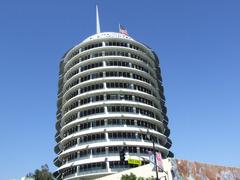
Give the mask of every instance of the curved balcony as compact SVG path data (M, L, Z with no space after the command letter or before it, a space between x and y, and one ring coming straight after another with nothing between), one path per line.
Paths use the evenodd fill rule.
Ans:
M134 49L128 48L130 47L114 46L101 46L103 47L99 47L91 49L81 52L70 59L69 59L65 65L64 70L65 68L68 72L72 67L72 63L73 61L82 57L84 57L93 53L105 51L105 52L110 51L118 51L126 53L131 53L136 54L141 57L141 58L146 60L147 62L151 64L152 67L154 67L156 66L155 62L156 64L155 60L148 56L144 53L140 51ZM112 56L119 57L123 57L120 55L114 55ZM89 57L89 59L93 59L93 57ZM108 57L106 56L100 56L103 57Z
M62 138L61 138L59 130L55 135L55 140L58 144L60 142Z
M169 152L167 157L172 158L174 157L174 153L170 151Z
M87 81L82 82L82 83L77 84L69 89L65 92L64 91L63 97L64 103L69 100L66 100L66 96L70 95L68 94L70 93L74 91L75 90L79 90L77 89L92 85L99 83L115 82L128 83L132 83L132 84L140 86L145 88L153 92L159 97L157 89L152 86L148 83L147 82L136 79L124 77L100 77L102 78L91 79Z
M164 135L168 137L170 134L170 129L166 127L165 128Z
M54 152L57 154L61 151L58 144L54 147Z
M58 158L57 156L54 160L54 165L58 167L59 167L63 164L62 163Z
M172 147L172 142L168 137L166 144L164 146L169 149L170 149L171 145Z
M158 87L158 84L156 83L156 79L153 77L148 73L144 71L130 67L120 66L103 66L101 67L97 67L81 72L79 72L71 77L70 79L66 80L66 81L63 88L63 92L65 92L68 85L75 80L91 74L93 73L102 72L108 72L112 71L117 72L123 72L134 73L143 77L150 81L151 83L155 85L155 87ZM112 76L112 78L117 78L116 76ZM130 79L134 79L136 78L132 78ZM120 75L119 77L121 77ZM143 82L145 82L144 80Z

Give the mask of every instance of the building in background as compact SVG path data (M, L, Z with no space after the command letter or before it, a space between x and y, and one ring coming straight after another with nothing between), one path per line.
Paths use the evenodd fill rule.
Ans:
M167 110L165 104L161 74L159 66L159 60L155 53L148 47L127 35L125 27L121 33L109 32L101 33L97 14L97 33L89 37L68 51L63 57L60 63L59 81L57 107L57 117L56 126L57 132L55 137L57 144L55 147L56 156L54 163L58 168L54 175L61 179L87 179L96 178L122 171L137 166L135 165L129 165L127 162L121 163L119 157L119 150L124 147L130 155L135 156L148 157L148 151L152 151L152 141L155 142L156 151L161 152L162 158L173 157L173 153L169 150L172 143L169 138L170 132L168 126ZM151 134L151 139L148 138L147 134Z

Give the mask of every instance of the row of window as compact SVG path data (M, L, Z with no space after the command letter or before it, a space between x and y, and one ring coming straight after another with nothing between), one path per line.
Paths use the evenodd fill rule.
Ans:
M96 96L88 97L71 103L71 105L70 105L64 109L64 113L66 113L71 110L79 106L90 103L100 101L104 101L104 96L102 95L98 95ZM133 96L132 95L120 94L107 94L106 99L107 100L126 100L131 101L133 100ZM135 101L150 105L150 106L157 107L157 105L150 100L147 99L139 96L135 96Z
M151 84L151 86L155 87L154 83L152 82L148 79L140 75L138 75L134 73L132 74L132 78L129 72L109 71L111 72L106 72L105 78L106 77L125 77L130 78L137 79L141 81L143 81L147 83ZM83 82L93 79L105 77L103 76L103 72L95 72L97 73L93 73L80 78L81 79L78 79L73 82L67 86L65 91L67 91L67 90L81 82Z
M137 113L147 116L154 118L154 113L148 110L140 108L136 108L136 113Z
M69 149L71 147L75 146L77 143L77 139L75 139L68 141L64 146L64 150Z
M81 123L64 131L63 136L65 137L74 133L80 131L87 129L96 127L100 127L105 126L104 120L94 120L96 121ZM107 126L119 126L124 125L131 126L135 126L135 123L133 119L108 119L107 122ZM162 129L154 124L144 121L140 120L136 120L137 124L137 126L144 127L155 130L159 132L162 132Z
M129 83L115 82L108 83L110 82L106 83L107 88L117 88L132 89L144 92L155 96L156 97L155 93L151 93L153 92L147 88L143 87L142 86ZM90 85L82 88L79 90L81 94L87 92L94 90L101 89L103 89L103 83L99 83L99 84ZM75 90L66 97L66 100L69 100L74 97L78 95L78 90Z
M146 134L131 132L109 132L108 135L109 139L142 139L148 141L149 141L149 139ZM154 138L150 137L151 142L153 140L157 143L162 144L161 140L157 138Z
M132 100L132 98L133 100L132 95L122 94L107 94L106 98L107 96L107 100Z
M77 79L67 85L64 91L64 93L69 89L74 86L79 84L80 80L79 82L79 79Z
M63 156L63 161L64 165L65 163L75 159L90 156L92 154L94 156L105 155L107 153L106 148L108 148L108 153L111 154L116 154L120 152L122 150L123 146L112 146L108 147L102 147L90 149L81 150L77 152L77 151L71 153L64 157ZM134 153L137 154L137 146L124 146L126 152L130 153ZM139 152L142 154L148 154L149 152L154 150L151 148L143 147L139 147ZM159 152L159 150L155 150L158 152ZM78 154L79 152L79 156L78 158Z
M105 46L115 46L129 47L131 48L137 50L139 50L143 52L145 51L141 48L135 45L131 44L129 44L129 46L128 45L126 42L118 42L112 41L114 42L105 42ZM80 52L82 52L93 48L102 47L102 42L98 42L100 43L90 44L84 47L81 47L78 51L78 49L71 53L70 57L69 55L69 59L70 59L75 56Z
M79 73L79 69L77 69L73 71L67 76L66 80L67 79L68 80L73 76Z
M72 127L67 130L64 131L63 136L66 137L68 135L70 135L74 133L82 130L91 128L91 127L95 128L94 127L104 126L104 120L95 120L97 121L90 122L80 123L79 125Z
M74 61L68 66L66 70L68 70L72 67L77 64L81 61L81 62L87 60L91 58L100 57L104 55L107 56L120 56L129 57L140 60L141 61L147 64L152 68L154 67L149 62L138 55L134 53L130 53L121 51L105 51L105 52L104 54L101 50L100 52L96 52L93 54L89 54L84 56L79 59L72 60ZM79 53L75 54L76 55Z
M109 60L111 61L106 61L106 65L109 66L119 66L130 67L130 63L129 62L119 61L113 60Z
M80 118L83 117L91 115L100 113L104 113L104 107L96 107L98 108L93 108L81 111L80 110L79 116Z
M80 78L80 82L84 82L92 79L101 78L103 77L103 72L95 72L97 73L93 73Z
M144 139L142 140L148 141L150 140L156 142L154 143L162 144L162 143L161 139L154 137L151 136L149 140L149 138L146 134L142 133L130 132L108 132L108 137L110 140L113 139L125 139L123 140L130 139L134 140L140 139L138 140ZM80 144L93 141L99 141L104 140L106 139L105 134L106 133L98 133L94 134L90 134L82 136L79 137L79 142ZM77 138L74 139L69 141L62 146L64 147L63 149L65 150L70 148L76 145L77 145Z
M114 42L107 42L106 41L105 46L119 46L128 47L128 44L125 42L118 42L112 41Z
M105 133L99 133L97 134L93 134L82 136L80 136L79 140L80 138L80 144L83 143L94 141L104 140L105 138Z
M81 72L94 68L101 67L103 66L103 63L102 62L98 62L96 63L88 64L88 65L81 67L80 66Z
M75 113L71 115L64 121L65 123L66 124L67 124L77 119L78 116L77 113Z
M108 112L114 112L112 113L119 112L130 113L141 114L145 116L148 116L154 118L155 116L155 115L152 111L140 108L136 108L136 111L134 111L134 107L130 106L124 106L117 105L113 106L108 106L107 109ZM97 108L92 108L88 109L78 112L75 113L71 115L65 120L65 124L67 124L76 119L77 119L78 115L79 112L79 118L92 115L102 113L104 113L104 107L95 107ZM156 115L156 119L160 120L159 116Z
M99 89L103 89L103 83L99 83L99 84L90 85L79 89L80 90L76 90L69 94L66 98L66 100L69 100L74 97L77 96L79 91L81 92L79 93L84 93L90 91L91 91Z
M130 79L130 73L128 72L124 72L110 71L111 72L106 72L106 77L129 77Z
M81 52L94 48L103 46L102 45L102 42L98 42L100 43L90 44L86 46L81 48Z
M104 101L104 96L102 95L96 95L98 96L93 96L89 97L79 100L76 101L71 103L71 105L70 105L64 109L64 113L66 113L71 110L79 106L90 103L100 101ZM122 94L107 94L106 99L107 100L125 100L132 101L133 99L132 95ZM150 100L147 99L139 96L135 96L135 101L150 105L151 106L157 107L157 105Z
M143 49L135 45L131 44L128 45L128 44L124 42L110 41L111 42L106 42L105 45L108 46L118 46L127 47L137 50L141 50L139 51L145 52Z
M77 166L73 166L75 167L67 168L64 170L63 169L62 176L64 177L74 174L77 172Z
M129 106L109 106L107 108L109 113L110 112L124 112L133 113L133 107Z
M106 162L99 162L97 163L92 163L80 165L78 166L79 168L79 172L81 175L81 172L96 171L106 170ZM111 169L127 169L136 167L139 165L130 164L126 161L122 163L123 162L117 161L110 161L109 164ZM62 171L62 176L65 177L76 173L77 171L77 166L74 166L67 168ZM145 164L145 162L142 163Z
M98 84L90 85L80 89L80 92L81 94L87 92L99 89L103 89L103 83Z
M136 64L122 61L110 60L112 61L106 61L106 65L109 66L120 66L131 67L145 72L150 74L150 75L154 77L154 75L145 68L141 66L137 65ZM94 68L101 67L103 66L103 62L98 62L96 63L88 64L88 65L81 67L80 68L75 70L72 72L67 76L67 80L81 71L81 72Z
M80 136L79 140L80 144L83 143L84 143L92 141L97 141L105 139L105 133L100 133L96 134L92 134L83 136ZM76 145L77 143L77 138L76 138L72 140L67 142L67 143L63 145L64 149L65 150L66 150Z

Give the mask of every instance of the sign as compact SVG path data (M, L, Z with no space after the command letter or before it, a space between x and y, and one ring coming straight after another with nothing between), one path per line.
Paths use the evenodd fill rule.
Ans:
M131 164L142 165L142 161L140 160L134 159L130 159L129 157L128 162L128 164Z

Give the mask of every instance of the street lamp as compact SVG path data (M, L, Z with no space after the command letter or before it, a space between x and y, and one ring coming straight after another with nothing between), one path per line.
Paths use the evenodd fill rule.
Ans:
M154 143L155 138L154 140L155 137L150 134L149 129L147 129L147 137L151 142L152 140L153 145L153 149L154 159L155 166L156 176L156 180L158 180L158 169L156 155L155 142Z

